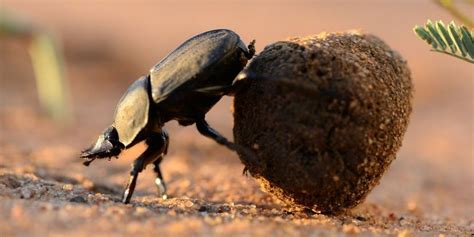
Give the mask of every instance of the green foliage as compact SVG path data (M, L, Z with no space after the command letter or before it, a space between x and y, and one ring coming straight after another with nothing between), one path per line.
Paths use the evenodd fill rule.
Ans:
M437 21L434 23L430 20L428 20L424 27L416 25L413 29L416 35L421 39L425 41L432 46L432 51L438 52L450 55L474 64L474 33L465 26L457 26L453 21L447 26L441 21Z

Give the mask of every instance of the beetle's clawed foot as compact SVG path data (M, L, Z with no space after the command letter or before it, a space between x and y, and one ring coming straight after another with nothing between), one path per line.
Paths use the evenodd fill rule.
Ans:
M162 179L158 178L155 179L155 184L157 188L158 194L158 196L165 200L168 198L167 193L166 186Z
M235 96L239 91L244 90L250 85L249 81L254 79L256 78L260 78L260 76L257 76L255 73L244 70L238 74L234 80L232 85L230 89L229 88L225 95L231 96Z
M251 176L250 175L249 168L248 170L247 166L245 166L242 172L242 176L243 175L247 177Z
M247 47L248 49L248 54L245 56L249 59L250 59L254 56L256 51L255 46L255 44L256 40L252 40Z

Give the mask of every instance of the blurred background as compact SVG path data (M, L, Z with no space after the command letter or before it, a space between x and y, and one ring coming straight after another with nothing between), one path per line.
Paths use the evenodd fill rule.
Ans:
M68 99L70 103L71 118L69 122L57 123L47 117L40 109L33 70L28 52L28 42L17 37L0 37L0 166L9 169L29 169L39 173L59 173L69 177L81 175L90 179L121 188L127 179L129 165L143 147L126 152L119 160L94 162L89 168L83 168L77 154L90 144L111 121L116 103L131 82L143 75L164 56L193 35L215 28L228 28L238 33L245 42L256 39L257 53L269 44L293 36L301 36L327 32L357 29L380 37L408 61L415 88L413 115L400 152L378 187L370 194L366 203L379 205L390 210L402 212L416 209L424 216L438 216L471 224L474 211L473 100L474 71L472 65L452 57L429 51L430 47L416 37L412 31L413 26L424 24L427 19L450 21L455 18L430 0L365 0L301 1L279 0L257 1L163 1L141 0L134 1L80 0L1 0L0 11L51 33L59 44L63 54ZM252 179L241 176L242 167L236 155L198 134L194 127L179 127L176 122L170 122L167 127L171 137L170 153L165 160L162 168L172 196L184 195L216 201L235 201L244 200L258 203L267 198L265 194L261 194ZM233 118L229 108L233 100L227 96L207 115L209 123L228 137L232 137ZM151 180L153 176L146 171L139 183L137 195L152 195L154 191ZM472 15L473 8L464 8Z

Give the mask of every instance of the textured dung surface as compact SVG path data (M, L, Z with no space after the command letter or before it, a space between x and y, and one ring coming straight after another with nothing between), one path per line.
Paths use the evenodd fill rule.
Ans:
M411 110L412 86L409 70L405 61L376 36L351 33L323 34L301 38L294 38L269 45L252 61L247 70L255 76L246 88L242 90L236 95L234 105L234 134L236 142L253 149L259 158L259 163L254 163L242 153L241 158L253 176L259 180L265 190L290 203L302 205L326 213L336 213L359 204L378 182L386 169L395 158L408 124L408 120Z

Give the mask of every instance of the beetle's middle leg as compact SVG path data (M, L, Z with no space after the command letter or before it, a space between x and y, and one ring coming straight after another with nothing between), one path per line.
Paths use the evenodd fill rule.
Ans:
M159 165L163 159L164 155L168 154L167 153L169 143L169 139L167 135L165 134L164 140L165 146L163 151L160 155L158 159L153 162L154 166L153 170L156 176L155 180L155 184L157 187L158 191L158 195L163 199L167 199L167 190L166 185L163 178L161 170Z
M122 203L129 203L134 191L139 173L143 171L148 164L157 162L159 163L162 159L163 155L166 151L168 146L168 136L164 130L160 133L154 133L147 138L146 143L148 146L146 150L133 162L132 168L130 172L130 178L124 191L122 198ZM161 174L160 170L159 175L160 182L163 183ZM157 181L154 182L157 183Z
M167 199L167 190L166 185L163 178L161 170L159 165L162 159L162 156L159 156L161 157L152 164L154 164L154 168L153 170L156 176L155 180L155 184L157 188L158 192L158 195L163 199Z

